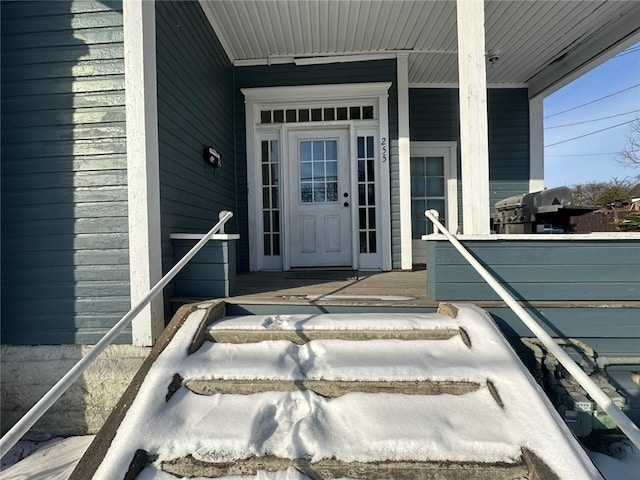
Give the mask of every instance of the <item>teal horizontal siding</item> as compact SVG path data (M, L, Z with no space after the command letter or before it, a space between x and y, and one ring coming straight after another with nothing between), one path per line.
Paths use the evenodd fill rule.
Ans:
M529 301L540 300L569 301L595 300L608 301L640 299L640 241L620 240L562 240L532 241L518 240L463 241L464 244L483 265L518 298ZM429 274L428 290L436 300L463 300L467 301L492 300L499 298L456 250L447 241L427 241L427 267Z
M548 286L575 282L578 277L582 283L595 283L610 282L620 284L638 281L639 274L637 265L617 265L612 268L599 268L603 265L610 265L596 262L589 265L575 264L568 268L568 263L561 265L525 265L501 264L493 263L491 268L502 277L507 278L514 283L528 283L532 284L541 282ZM474 269L471 273L466 265L450 265L438 273L438 280L445 283L452 282L460 282L462 277L473 283L480 283L484 281Z
M636 284L620 282L615 283L589 282L580 281L579 283L569 284L562 282L510 282L504 287L518 298L542 300L554 300L568 298L578 301L596 300L600 301L623 300L634 300L638 298L640 291ZM453 283L440 282L435 293L441 299L458 299L462 296L473 298L488 298L497 299L497 296L489 286L485 284L460 281ZM499 270L496 270L496 277L503 278Z
M213 240L208 242L178 274L174 283L174 295L181 297L196 297L215 298L232 296L235 290L236 274L236 240L226 241ZM176 262L186 254L195 244L197 240L186 240L172 239L173 253Z
M117 265L90 265L82 268L76 267L71 269L66 280L83 282L90 282L113 281L128 282L129 278L129 270L127 266L115 264ZM38 278L49 274L49 266L37 265L30 267L26 267L14 273L12 277L15 283L27 283L33 280L33 278ZM60 280L66 279L62 278Z
M93 343L129 309L129 283L123 32L121 3L116 1L61 1L57 2L2 2L2 148L2 342L21 344L50 343ZM126 331L118 337L121 342L130 342L130 332Z
M29 336L29 344L38 345L43 345L58 344L60 338L66 338L73 339L73 344L84 345L94 345L104 336L105 328L84 328L80 330L72 329L59 329L43 331L36 330L31 332ZM114 338L113 344L127 344L131 342L131 328L126 328ZM5 334L12 338L21 336L21 330L14 331L7 329Z
M211 279L216 276L215 265L226 265L230 262L229 250L227 246L216 241L210 241L202 250L195 255L190 263L184 267L183 272L190 272L198 275L202 272L207 272ZM172 240L173 246L173 254L176 259L180 259L195 245L196 241ZM212 244L216 246L208 245Z
M640 305L634 308L612 307L605 305L600 306L582 307L574 305L570 307L556 306L549 306L539 307L534 304L527 308L528 313L553 337L579 338L584 340L587 344L597 343L598 351L601 355L625 355L633 353L640 354ZM491 307L487 309L507 336L514 337L530 337L534 336L512 310L506 307ZM619 339L625 339L624 343L619 343Z
M82 268L104 265L118 266L125 266L128 270L128 262L122 262L122 251L119 249L87 249L87 250L75 250L72 255L65 251L51 251L45 256L38 255L22 256L15 255L3 257L3 269L7 267L7 271L16 272L20 269L25 268L42 266L53 268L48 274L54 271L58 274L62 272L67 275L73 272L75 266ZM53 267L70 267L63 270Z
M392 259L392 268L397 269L402 268L401 259L401 226L400 203L399 159L399 153L398 140L392 139L390 143L390 168L391 222Z
M74 112L76 108L79 109L112 107L119 110L125 101L124 91L114 90L116 91L109 91L87 92L72 94L65 92L55 95L48 95L39 97L37 103L24 103L18 98L3 98L3 119L5 114L10 113L20 112L21 116L30 111L29 115L33 115L53 110L60 112Z
M233 103L233 68L198 2L165 1L156 3L157 68L160 171L161 233L163 271L168 271L181 257L174 257L173 245L169 237L170 233L193 232L206 233L217 221L220 210L236 211L235 157ZM222 168L214 169L203 161L203 148L210 145L221 153ZM181 278L165 288L165 301L174 295L181 295ZM235 232L235 218L225 227L228 232ZM170 312L170 304L166 301L166 311Z
M479 255L483 262L489 266L502 265L528 266L534 262L540 262L533 267L542 265L549 267L572 265L593 265L604 266L608 265L615 269L621 266L637 265L640 260L640 242L633 240L595 240L575 241L545 240L541 241L529 240L497 240L483 241L463 240L460 242L474 253ZM455 250L443 242L439 247L439 257L443 263L468 265L467 261ZM640 279L640 270L636 270L636 279ZM594 275L603 274L600 272Z
M489 193L491 206L503 199L529 191L529 110L527 89L488 89L487 95L489 146ZM409 89L410 113L410 141L458 141L458 186L459 224L463 222L461 209L462 201L459 125L459 105L458 90L449 88ZM392 202L400 201L393 198Z

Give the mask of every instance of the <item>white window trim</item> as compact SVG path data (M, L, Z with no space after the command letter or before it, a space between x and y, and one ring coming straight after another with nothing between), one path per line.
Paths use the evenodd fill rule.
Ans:
M459 214L458 209L458 189L457 166L458 144L454 141L441 142L421 141L411 142L411 149L412 155L418 156L424 156L444 154L447 161L445 161L445 177L446 181L445 194L445 198L447 225L447 229L454 233L458 230L459 223L458 218ZM413 240L411 234L411 224L409 221L409 228L408 237ZM405 215L411 217L410 209ZM412 194L409 190L409 198Z
M381 269L391 270L391 226L390 217L389 164L390 158L388 120L388 92L392 82L376 82L369 83L247 88L241 90L245 98L245 121L247 161L248 209L249 237L249 252L250 270L257 271L264 269L264 256L259 253L262 240L259 227L261 223L260 212L258 208L261 191L260 175L257 169L257 145L258 137L263 128L273 130L274 124L262 125L258 124L260 108L285 108L297 103L312 106L319 103L346 101L354 102L372 100L377 102L378 117L380 164L380 198L385 200L380 202L380 241ZM280 124L280 141L281 153L284 157L286 145L286 128L320 128L345 124L345 121L319 122ZM281 250L284 270L288 269L287 260L288 252ZM283 167L281 177L284 185L288 174ZM281 225L286 234L284 223L284 209L282 209ZM371 121L363 120L361 126L372 125ZM283 245L285 251L289 247L285 237ZM355 140L352 132L352 145Z
M262 131L256 134L256 142L269 141L277 140L279 149L279 159L278 163L279 173L279 197L282 193L282 189L286 180L283 176L284 172L282 141L282 135L281 128L274 130ZM283 233L284 227L283 223L284 219L284 213L282 208L280 208L280 255L264 256L266 255L259 255L261 265L261 269L268 270L280 270L282 263ZM264 222L262 212L264 211L261 209L257 212L256 219L256 230L264 233ZM257 248L262 248L264 239L261 237L256 243ZM259 190L261 196L263 186L260 176L258 174Z

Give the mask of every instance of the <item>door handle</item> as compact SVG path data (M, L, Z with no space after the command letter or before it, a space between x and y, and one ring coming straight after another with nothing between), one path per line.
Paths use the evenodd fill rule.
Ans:
M344 207L348 207L349 206L349 202L344 202Z

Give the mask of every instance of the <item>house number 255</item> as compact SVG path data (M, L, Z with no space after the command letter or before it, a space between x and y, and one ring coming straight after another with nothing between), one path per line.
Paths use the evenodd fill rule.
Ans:
M387 139L386 137L382 137L381 140L381 158L383 163L387 162L388 158Z

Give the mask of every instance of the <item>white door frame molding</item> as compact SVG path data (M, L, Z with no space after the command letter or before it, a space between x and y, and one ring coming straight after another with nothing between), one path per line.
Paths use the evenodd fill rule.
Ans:
M259 136L266 132L279 132L280 149L283 157L287 146L287 129L309 128L322 129L328 127L351 125L351 156L354 152L356 130L376 128L379 133L378 137L379 167L378 178L380 222L378 231L379 235L380 267L384 270L391 270L391 240L389 168L388 91L391 86L390 82L369 83L248 88L240 89L245 97L245 120L247 159L248 213L249 235L249 258L251 271L258 271L265 268L264 256L259 252L262 241L260 206L262 185L258 163L259 149ZM307 122L260 125L260 109L292 108L296 105L314 106L345 102L372 102L377 110L377 120ZM282 253L282 269L290 268L290 260ZM283 183L288 181L288 172L282 169L281 176ZM288 244L284 237L283 246ZM286 217L283 212L281 220ZM352 183L354 178L352 171Z
M442 155L444 157L445 179L445 213L447 229L453 233L457 233L459 216L458 205L458 186L457 165L458 145L456 141L444 141L440 142L430 141L415 141L411 143L411 152L417 156L438 156ZM415 256L413 254L413 241L411 229L408 234L412 244L412 263ZM411 218L411 210L407 215ZM411 191L409 195L411 198ZM423 243L424 241L418 240Z

